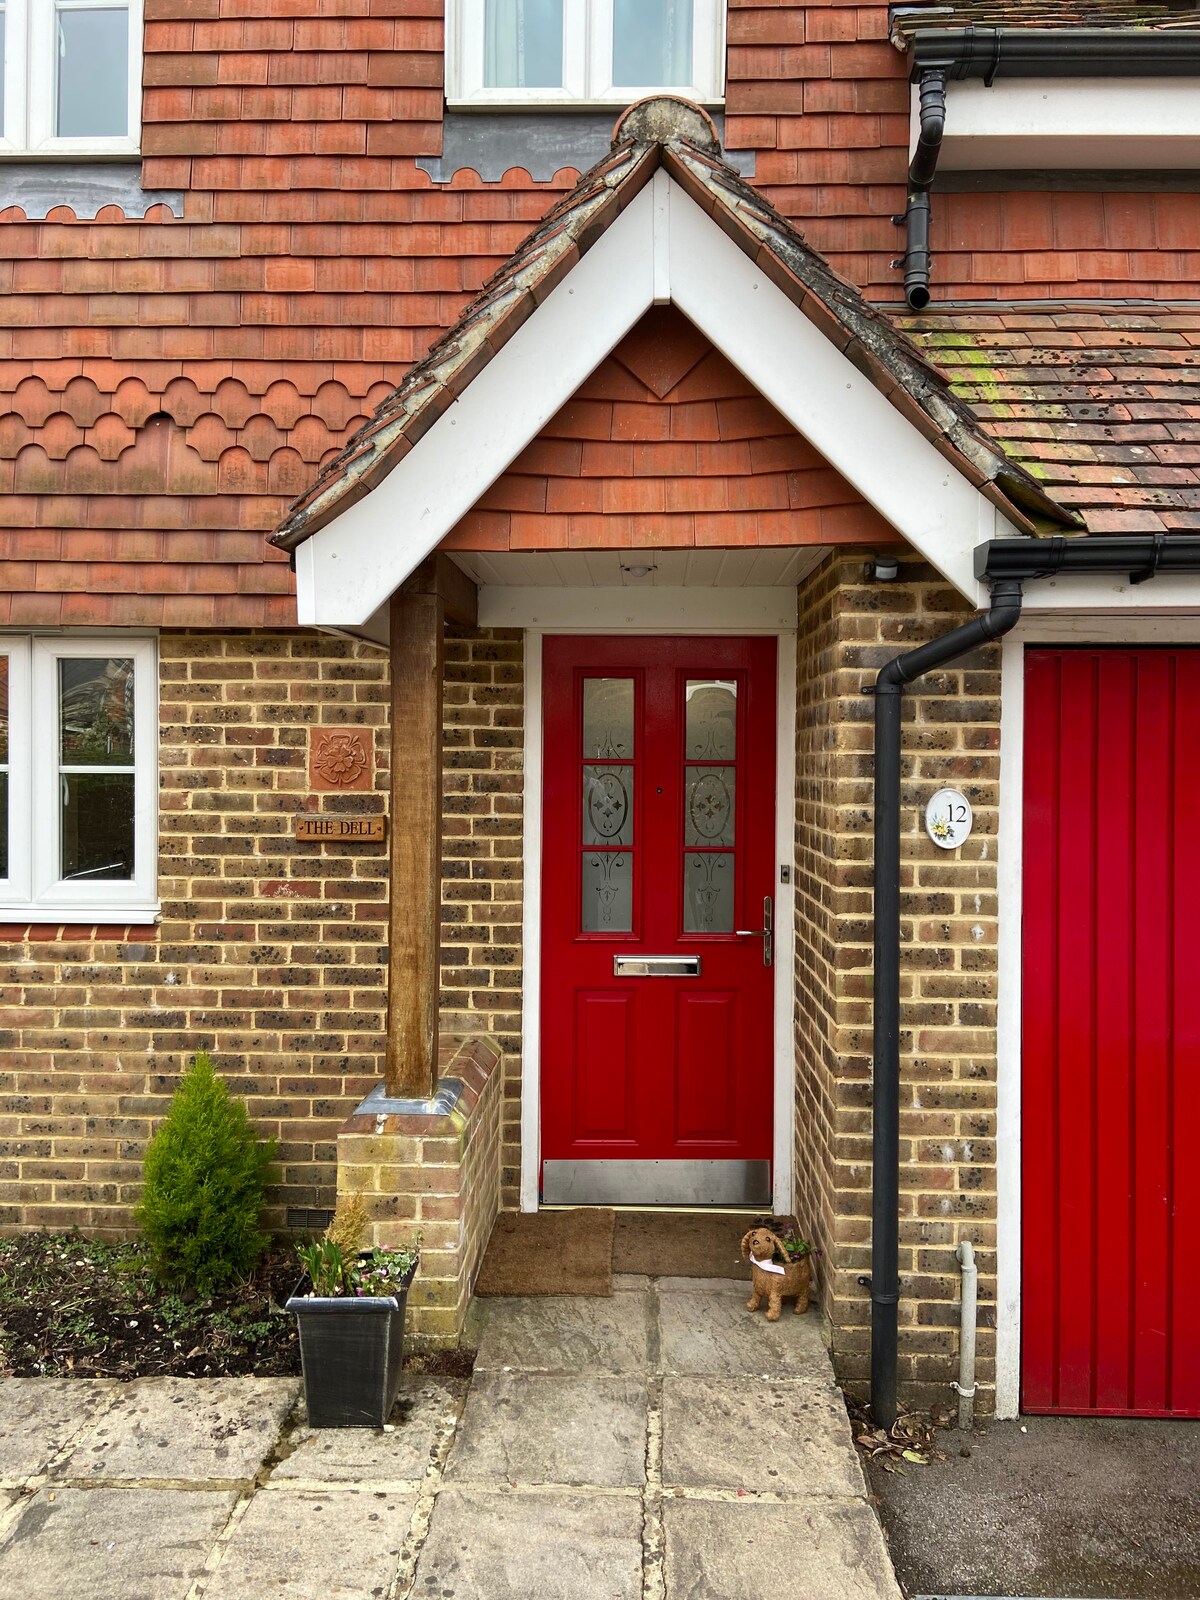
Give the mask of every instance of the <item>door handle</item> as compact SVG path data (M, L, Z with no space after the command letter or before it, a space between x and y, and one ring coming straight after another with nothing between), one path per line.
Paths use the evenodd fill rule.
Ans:
M765 896L763 903L763 917L764 927L759 930L735 930L736 936L763 938L763 965L768 968L773 966L773 945L774 941L773 918L773 900L771 896Z

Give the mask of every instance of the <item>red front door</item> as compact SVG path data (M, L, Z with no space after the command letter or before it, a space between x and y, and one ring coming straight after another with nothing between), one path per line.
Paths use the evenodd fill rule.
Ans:
M765 1201L769 1198L773 1083L773 940L757 931L771 927L774 898L775 641L771 639L613 638L569 637L544 641L544 799L542 1028L541 1035L543 1197L548 1201L659 1203Z

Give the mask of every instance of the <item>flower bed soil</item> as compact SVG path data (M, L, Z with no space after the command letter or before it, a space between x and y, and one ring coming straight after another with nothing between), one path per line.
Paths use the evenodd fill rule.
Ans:
M302 1274L293 1248L282 1244L270 1251L249 1280L206 1298L162 1291L155 1285L144 1250L137 1243L107 1243L74 1236L38 1233L0 1239L0 1375L106 1377L126 1380L140 1377L299 1376L300 1363L295 1320L282 1309ZM407 1353L405 1371L433 1376L470 1377L474 1353L464 1348Z

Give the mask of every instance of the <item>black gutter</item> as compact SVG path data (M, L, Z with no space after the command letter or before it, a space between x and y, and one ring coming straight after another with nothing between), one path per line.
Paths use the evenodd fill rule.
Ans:
M978 546L975 553L976 577L987 583L999 578L1033 578L1054 576L1061 573L1126 574L1137 584L1158 573L1183 572L1194 573L1200 570L1200 535L1162 533L1157 535L1012 538L989 541Z
M929 285L932 262L929 245L931 208L930 195L944 132L946 112L946 73L939 66L922 71L920 78L919 136L909 171L906 212L893 220L907 228L903 260L893 263L894 268L903 265L906 302L913 310L924 310L930 299Z
M911 81L919 85L920 99L918 142L909 171L906 211L893 220L906 228L904 255L891 265L904 270L905 299L911 310L922 311L929 305L932 258L930 252L931 192L945 125L947 80L982 79L989 86L998 77L1149 77L1200 76L1200 30L1094 29L1043 29L967 26L962 28L922 28L911 37Z
M859 1280L871 1290L871 1409L877 1425L889 1429L896 1419L898 1390L899 1212L901 765L902 698L905 687L927 673L1008 632L1020 620L1023 582L1052 575L1126 573L1135 584L1161 573L1200 573L1200 535L1161 535L1007 538L981 544L975 551L975 574L992 585L991 608L945 635L886 661L873 684L875 737L873 898L874 914L872 1251L870 1277Z
M918 83L926 70L940 69L951 79L981 78L990 82L999 77L1164 77L1200 75L1200 29L1070 28L970 27L920 29L909 36L912 55L911 81Z

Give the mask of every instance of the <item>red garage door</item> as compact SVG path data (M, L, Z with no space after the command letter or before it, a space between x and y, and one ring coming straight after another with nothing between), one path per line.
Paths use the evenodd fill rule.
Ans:
M1200 649L1031 649L1026 656L1024 862L1022 1403L1026 1411L1151 1416L1200 1416L1200 865Z

